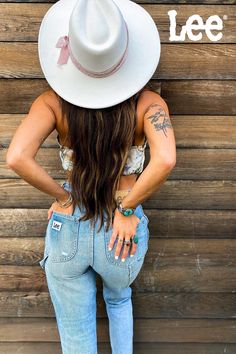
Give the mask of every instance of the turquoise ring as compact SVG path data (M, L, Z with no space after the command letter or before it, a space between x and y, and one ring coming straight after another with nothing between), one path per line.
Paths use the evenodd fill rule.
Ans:
M134 239L133 237L133 241L136 245L138 242L138 237L135 235Z

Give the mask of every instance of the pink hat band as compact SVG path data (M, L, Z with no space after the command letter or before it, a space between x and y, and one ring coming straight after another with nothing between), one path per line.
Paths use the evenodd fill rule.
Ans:
M68 61L69 55L73 63L80 71L89 76L97 78L101 78L106 77L113 74L114 73L122 66L126 59L128 50L129 36L128 27L126 22L124 21L127 33L127 42L125 50L121 58L117 63L112 66L112 67L101 72L97 72L89 70L82 66L73 54L70 46L69 37L68 35L60 36L56 44L56 47L61 49L57 63L57 64L62 65L67 63Z

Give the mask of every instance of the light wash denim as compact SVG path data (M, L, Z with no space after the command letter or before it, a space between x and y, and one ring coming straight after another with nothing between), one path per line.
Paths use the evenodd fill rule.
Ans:
M96 311L96 273L102 278L103 292L109 323L109 331L112 354L133 354L133 312L131 296L132 292L130 285L137 276L143 264L148 247L149 239L148 218L144 212L141 203L135 208L135 215L139 217L140 221L137 226L136 233L139 239L137 250L133 257L127 256L125 262L121 261L122 250L117 260L113 257L117 243L117 238L111 251L108 250L108 245L112 232L112 226L107 233L105 230L106 224L102 227L101 232L97 232L100 220L93 224L90 220L78 221L78 217L83 215L83 206L80 210L77 204L72 216L54 211L47 225L43 258L39 263L45 272L50 296L54 307L61 344L63 354L97 354ZM71 184L67 181L62 184L64 189L71 190Z

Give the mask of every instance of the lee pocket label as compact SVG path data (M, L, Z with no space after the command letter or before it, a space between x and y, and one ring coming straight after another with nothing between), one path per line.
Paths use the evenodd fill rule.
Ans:
M62 224L63 223L55 220L53 220L52 229L57 230L55 231L60 231Z

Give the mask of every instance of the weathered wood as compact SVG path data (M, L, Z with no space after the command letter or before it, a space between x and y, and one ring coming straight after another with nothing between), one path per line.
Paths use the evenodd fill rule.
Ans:
M136 319L134 322L134 342L140 343L143 342L175 342L180 343L185 342L220 343L224 342L231 343L235 343L236 329L234 320L221 320L207 319L203 320L193 319L172 320L160 319ZM43 341L52 342L59 342L59 336L55 319L28 319L2 318L0 321L0 341L17 342L15 341L32 342L39 342ZM97 324L99 342L109 342L108 325L108 319L98 319Z
M190 115L175 115L171 114L171 119L176 139L177 148L214 148L218 149L229 148L231 149L236 148L236 116L212 116ZM22 114L0 114L0 154L6 154L6 150L17 128L26 115ZM48 137L41 146L43 148L49 147L51 148L56 147L58 150L58 144L56 140L57 131L55 129ZM48 150L48 154L53 153L53 150ZM150 148L147 144L147 150ZM5 165L3 167L5 170Z
M236 66L234 65L236 60L236 45L232 45L224 44L220 45L216 44L163 44L160 63L152 79L219 79L223 80L236 78ZM39 64L37 43L17 43L13 42L7 43L0 43L0 51L2 54L0 58L0 77L5 78L45 78Z
M0 78L33 78L39 78L44 77L39 63L37 43L31 44L9 42L11 43L0 43L0 51L2 54L0 58Z
M28 113L31 105L35 99L37 97L44 91L50 88L46 80L39 79L29 80L31 79L26 80L22 79L23 80L17 80L1 79L0 92L1 99L0 104L0 112L9 114L10 113ZM11 93L9 96L9 92Z
M225 353L230 354L235 354L236 350L236 344L230 343L162 343L140 343L134 342L134 353L137 354L158 354L156 353L163 354L219 354ZM0 352L6 354L11 354L15 353L20 354L53 354L61 354L61 348L60 343L54 342L49 343L45 342L38 343L24 342L13 343L2 342L0 345ZM98 353L107 354L111 354L110 343L104 343L98 342Z
M204 18L204 22L210 15L218 15L223 19L223 15L227 15L227 20L224 20L223 37L220 41L220 43L236 43L236 31L235 24L236 14L235 7L231 4L233 0L229 0L226 5L219 4L214 6L206 4L202 6L198 5L189 5L167 4L147 4L149 1L141 5L144 9L150 13L154 20L160 33L160 36L162 43L169 43L169 29L170 23L168 13L169 10L175 9L178 14L178 29L184 25L190 16L197 13ZM43 17L52 5L50 4L24 4L10 3L6 4L2 3L0 6L0 41L37 41L39 27ZM201 42L211 43L208 37L204 34ZM186 37L186 43L191 41Z
M236 0L135 0L134 2L138 3L139 4L174 4L172 5L179 4L195 4L199 5L204 4L209 4L213 5L218 4L223 5L223 4L227 5L232 4L236 4ZM58 0L24 0L25 3L51 3L51 5L57 1ZM17 3L23 1L21 0L13 0L15 1L9 0L3 0L0 2L5 3L13 3L11 2Z
M236 60L236 46L224 44L220 45L216 44L179 44L162 44L161 60L153 77L153 79L182 79L180 80L187 79L187 80L194 79L219 79L223 80L228 79L235 79L236 75L236 68L235 64Z
M234 318L235 314L235 293L191 293L181 292L177 293L161 292L157 293L138 292L133 288L132 298L134 318L174 318L178 319L189 318L194 318L198 319L205 318L220 318L225 319L230 318ZM50 318L55 317L55 313L49 293L50 292L0 292L0 303L1 317L41 317ZM97 318L103 318L107 317L105 303L102 294L101 288L97 293Z
M33 354L31 353L38 354L62 354L61 346L59 342L58 343L54 342L50 343L46 342L17 342L15 343L4 342L0 343L0 352L6 354ZM110 354L108 345L110 344L100 343L102 347L101 347L104 351L105 349L104 354Z
M236 81L220 81L216 80L212 81L206 80L198 80L164 81L160 83L156 80L153 80L154 91L160 89L160 84L161 86L162 96L168 104L171 115L178 114L193 115L236 115L236 107L235 103L236 99ZM12 113L28 113L30 106L36 97L49 88L49 87L45 79L36 79L32 80L28 79L15 80L1 79L0 94L1 98L0 105L0 112L9 114Z
M160 238L164 237L173 238L217 238L224 239L236 237L236 211L230 210L162 210L148 209L144 208L144 212L149 219L149 223L150 237L155 238ZM45 236L45 232L48 220L47 219L47 209L2 209L0 211L0 217L1 221L0 226L0 237L34 237Z
M32 343L28 342L20 342L16 343L12 342L13 343L2 342L0 345L0 352L6 354L33 354L31 353L38 354L62 354L61 346L59 342L36 342ZM110 343L105 343L99 342L97 343L98 353L111 354ZM156 347L156 345L151 343L145 343L146 350L145 353L149 354L153 354ZM142 343L135 343L134 348L137 353L142 353L141 351L143 348Z
M141 4L149 4L147 3L154 4L195 4L199 5L204 4L212 4L210 5L219 4L227 4L225 5L231 4L235 4L236 0L135 0L134 2ZM37 2L44 3L51 3L51 5L57 1L58 0L24 0L25 3L39 3ZM13 3L11 2L17 3L23 1L21 0L13 0L15 1L9 0L3 0L0 2L5 3Z
M235 178L236 172L236 149L183 149L179 148L177 151L177 163L169 178L171 180L185 179L200 180L219 180L217 179L231 180ZM36 156L36 162L40 165L54 178L66 178L66 172L63 170L59 156L59 149L57 148L48 149L40 148ZM6 165L6 157L7 149L0 150L0 178L21 178L15 172ZM145 152L145 159L144 168L147 166L150 160L150 152L148 148ZM236 142L236 135L235 138L234 142Z
M235 211L225 210L154 210L144 209L150 221L149 226L151 237L163 237L170 238L174 237L189 238L232 238L236 237L236 216Z
M171 120L173 124L177 147L192 148L214 148L218 149L229 148L231 149L236 147L236 116L224 116L222 115L216 116L180 115L171 115ZM224 109L225 108L221 109L221 114L224 113ZM213 100L211 104L215 104L215 100ZM179 101L181 106L183 101ZM194 173L197 173L196 169Z
M145 353L150 354L191 354L221 354L225 352L231 354L235 354L236 350L236 345L232 343L216 343L218 344L210 343L169 343L140 343L134 342L134 353L141 354ZM102 352L102 353L107 354L111 352ZM27 354L29 353L24 353Z
M182 114L209 115L236 115L236 107L235 103L236 99L236 81L231 81L189 80L191 81L182 80L180 81L165 81L161 83L162 91L162 96L166 101L169 107L171 114ZM156 82L154 79L154 85Z
M210 343L144 343L138 343L134 342L134 350L135 354L158 354L156 353L165 354L221 354L225 351L228 354L235 354L236 350L236 345L231 343L216 343L218 344ZM32 343L28 342L12 343L8 343L0 343L0 351L5 354L10 354L14 353L21 354L53 354L61 354L61 348L59 343ZM98 352L105 354L111 354L110 344L106 343L102 343L98 342Z
M158 263L155 269L150 269L146 262L141 272L133 283L133 287L138 291L146 291L155 292L159 291L174 292L201 292L210 291L219 293L220 292L235 292L235 283L236 279L235 272L236 274L235 267L223 267L219 266L215 267L210 267L206 266L202 268L198 266L198 261L196 256L196 263L195 267L178 266L174 265L167 267L158 267Z
M201 264L201 260L196 254L194 259L196 263L188 266L179 265L175 265L174 260L172 261L172 265L167 265L159 266L158 261L150 265L148 262L149 255L147 254L143 267L132 285L135 291L144 292L194 292L235 292L236 273L235 266L230 264L230 262L217 266L208 265L206 261L204 265ZM22 266L0 265L0 291L48 291L44 271L38 266ZM98 276L98 281L101 279Z
M235 203L236 185L236 181L204 181L182 180L167 180L158 191L154 192L150 198L143 203L144 208L175 209L235 209L236 207ZM37 189L22 179L3 179L0 184L0 203L7 208L33 208L45 208L49 208L53 202L54 198L43 192ZM60 184L65 180L57 180Z
M33 237L44 236L48 220L47 219L47 209L16 209L18 208L10 209L6 209L0 208L0 217L1 221L0 226L0 237Z
M183 207L186 209L235 209L236 187L236 181L194 181L190 180L186 181L174 181L168 180L159 191L153 193L153 194L148 200L143 203L143 206L148 208L183 209Z
M177 160L176 165L171 174L169 180L175 179L208 180L234 180L236 175L236 150L232 149L177 149ZM145 168L151 156L147 153L147 159L145 162ZM236 142L236 135L235 140Z

